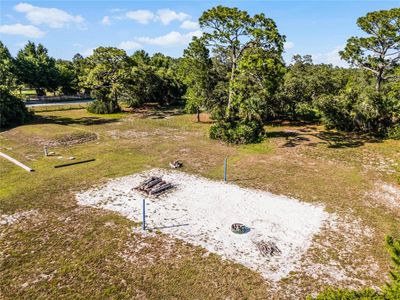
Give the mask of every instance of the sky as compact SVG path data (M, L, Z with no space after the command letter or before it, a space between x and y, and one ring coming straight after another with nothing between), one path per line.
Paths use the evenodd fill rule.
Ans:
M218 1L197 0L159 1L148 0L144 1L127 0L123 1L89 0L22 1L0 0L0 39L14 56L28 40L43 44L48 50L50 55L56 58L70 59L77 53L87 56L98 46L110 46L122 48L129 54L142 48L151 54L158 52L175 57L180 57L193 36L202 34L197 22L203 11L217 5L233 7L248 11L251 15L262 12L276 22L279 32L286 36L284 59L289 64L294 54L312 54L314 62L345 66L344 62L340 60L338 53L345 45L349 37L362 35L356 24L357 18L371 11L400 7L400 0L338 0L308 0L304 1L266 0Z

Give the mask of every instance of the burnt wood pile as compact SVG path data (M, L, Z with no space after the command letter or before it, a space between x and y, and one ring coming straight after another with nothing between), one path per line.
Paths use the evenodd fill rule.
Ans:
M161 177L151 177L141 183L137 188L138 190L143 192L149 195L156 196L158 196L173 188L173 184L163 181Z
M255 243L262 256L273 256L281 254L281 251L274 242L270 241L264 242L266 241L264 241L255 242Z

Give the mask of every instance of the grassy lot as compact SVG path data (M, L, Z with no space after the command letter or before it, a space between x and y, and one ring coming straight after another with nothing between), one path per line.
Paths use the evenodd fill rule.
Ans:
M186 299L212 298L251 299L260 298L291 299L319 291L328 283L344 286L381 285L389 268L389 258L384 248L384 235L389 234L398 236L400 209L389 205L376 194L377 184L399 185L400 142L371 140L367 138L326 131L320 126L300 124L272 124L267 126L268 138L261 144L242 146L229 146L209 139L207 134L210 123L204 115L204 123L195 123L195 116L182 114L179 110L149 110L101 116L90 114L80 107L39 107L33 123L0 132L1 150L33 168L36 172L30 173L2 159L0 163L0 216L29 211L12 225L0 225L0 298L138 298L161 299L181 298ZM323 275L313 276L311 270L294 273L277 284L268 283L258 274L240 265L226 261L201 249L159 234L145 237L131 231L136 224L114 213L76 205L73 192L104 182L108 179L123 176L154 167L166 167L169 161L179 159L184 162L184 171L215 179L222 179L223 157L229 157L229 180L241 186L251 187L298 198L307 202L325 205L327 211L337 214L340 218L370 229L368 239L357 240L357 234L346 240L336 233L323 230L314 243L331 243L323 252L312 246L303 261L324 264L333 260L354 277L338 282L327 282ZM95 158L94 162L58 169L54 165L68 162L71 155L78 160ZM43 156L43 145L50 145L55 154L48 157ZM371 261L374 268L368 270ZM348 247L353 240L351 252Z

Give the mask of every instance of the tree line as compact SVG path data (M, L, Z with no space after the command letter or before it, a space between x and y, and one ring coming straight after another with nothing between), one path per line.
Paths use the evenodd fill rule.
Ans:
M92 55L85 58L77 53L72 60L57 60L49 56L47 50L43 45L30 42L13 58L4 45L0 43L0 74L2 81L2 95L9 91L11 96L16 97L21 86L35 89L37 95L44 95L46 91L62 94L90 93L96 100L87 108L92 113L112 113L121 110L120 103L124 103L130 107L138 107L146 103L155 102L161 105L184 105L187 113L197 113L199 121L201 111L208 112L215 122L210 129L210 137L232 143L250 143L259 141L264 137L264 122L280 119L304 120L324 123L328 129L361 132L381 137L400 138L400 8L368 13L357 20L357 25L365 34L361 37L350 37L340 56L349 63L350 68L341 68L326 64L314 64L310 55L295 55L290 64L286 65L282 57L286 37L279 32L274 20L262 14L250 15L245 11L234 8L216 6L204 12L198 20L204 35L193 39L180 58L174 58L158 53L151 56L142 49L129 56L124 50L113 47L100 47L94 50Z

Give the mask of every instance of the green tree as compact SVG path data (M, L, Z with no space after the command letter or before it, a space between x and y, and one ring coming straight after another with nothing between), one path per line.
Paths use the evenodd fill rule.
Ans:
M63 94L66 95L76 94L79 88L78 87L78 76L76 70L75 70L73 62L66 60L57 60L56 62L56 66L58 73L57 85Z
M183 81L188 87L185 94L186 101L185 110L190 113L197 112L197 121L200 122L200 110L203 108L209 108L215 83L212 72L213 66L208 50L203 40L196 37L194 37L188 48L184 50L183 58L181 62L181 69Z
M74 71L76 75L77 81L77 88L79 92L84 92L84 94L90 94L90 90L89 89L85 84L87 75L90 70L88 66L88 59L84 58L81 54L78 53L73 56L72 62Z
M55 64L55 59L49 57L47 49L41 44L36 45L32 42L28 42L23 49L18 52L15 65L16 67L16 73L19 81L28 86L35 89L38 96L45 95L45 89L55 91L57 87L57 83L58 73Z
M6 46L0 41L0 85L3 86L7 87L9 89L15 85L15 69L14 60Z
M6 128L12 126L19 125L25 123L31 119L33 114L27 110L24 102L20 99L11 94L9 90L3 85L0 85L0 128Z
M113 113L120 110L119 101L124 93L124 82L128 73L129 61L125 51L114 47L98 47L87 60L86 73L85 80L83 84L85 87L91 90L92 96L97 100L88 107L89 111L97 113Z
M159 53L155 53L151 58L150 64L154 67L155 73L160 80L161 87L158 91L157 98L159 104L164 105L174 104L179 103L182 97L185 92L184 86L179 77L179 70L178 66L179 60Z
M236 8L218 6L205 11L199 19L200 26L205 31L204 38L213 49L215 51L225 52L227 58L229 62L229 71L230 75L229 82L228 101L226 109L226 117L229 118L232 110L232 105L234 94L233 83L237 75L237 67L246 50L252 48L260 48L267 51L275 52L280 55L283 50L284 36L280 35L274 21L263 14L257 14L252 17L245 11L242 11Z
M280 114L295 119L299 117L303 119L317 120L320 114L316 108L315 102L321 97L329 95L337 95L341 90L345 88L355 70L336 67L325 64L314 64L310 55L301 56L296 54L292 60L292 64L288 66L288 70L284 77L284 80L277 95L278 101L277 109L280 110Z
M388 10L383 10L369 13L365 16L361 17L357 20L357 25L369 36L363 37L350 37L344 50L340 52L341 57L351 64L365 69L373 73L376 79L376 89L379 93L381 89L382 82L398 77L393 71L400 63L400 8L395 8Z
M235 98L238 115L240 119L246 122L257 121L260 127L263 125L263 120L267 118L275 108L275 104L276 94L286 71L281 55L274 52L268 51L262 48L252 48L246 50L238 65L238 75L234 82Z
M228 88L227 103L221 102L219 103L225 105L224 109L218 107L215 114L219 120L211 129L209 136L235 143L245 143L259 141L263 131L262 119L258 116L263 115L262 110L271 94L276 87L274 78L270 77L276 70L281 70L283 45L285 37L279 34L275 22L263 14L257 14L251 17L246 11L221 6L217 6L204 12L199 20L200 25L205 32L203 38L212 49L214 53L218 54L219 60L228 67ZM277 71L277 75L282 72Z
M130 66L128 74L125 79L124 84L126 88L124 90L124 101L131 107L138 107L146 103L157 103L162 105L175 103L180 100L183 94L183 85L178 78L177 65L177 60L159 53L154 54L151 58L144 50L138 50L130 58Z

